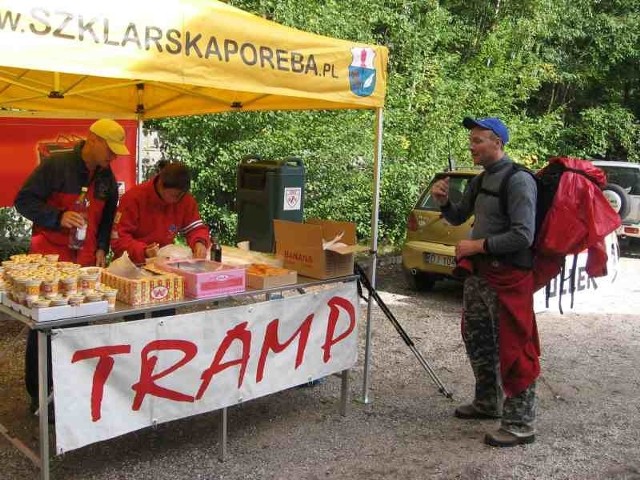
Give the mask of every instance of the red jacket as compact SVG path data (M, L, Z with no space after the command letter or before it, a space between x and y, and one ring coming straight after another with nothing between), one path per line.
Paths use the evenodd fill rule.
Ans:
M521 270L505 265L494 268L489 266L480 269L479 274L484 277L496 292L500 303L498 326L500 371L505 394L509 397L515 396L522 392L539 376L540 370L539 358L540 354L540 347L536 321L533 306L534 274L529 270Z
M145 247L150 244L157 243L162 247L173 243L177 234L182 233L186 238L188 245L193 249L198 241L209 247L209 230L200 217L197 204L192 194L186 193L178 203L170 204L163 201L156 190L155 186L158 176L134 187L122 196L114 222L111 238L111 245L116 257L120 257L126 250L134 263L145 263Z

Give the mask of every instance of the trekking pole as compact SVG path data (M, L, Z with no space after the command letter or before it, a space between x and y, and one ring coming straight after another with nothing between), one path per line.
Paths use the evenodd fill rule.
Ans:
M383 300L381 299L376 290L371 284L366 274L360 265L354 261L355 272L360 278L360 282L368 291L388 319L392 324L405 343L416 357L423 368L427 371L433 382L437 385L439 392L449 399L453 399L452 395L446 388L433 369L416 348L414 343L395 317Z

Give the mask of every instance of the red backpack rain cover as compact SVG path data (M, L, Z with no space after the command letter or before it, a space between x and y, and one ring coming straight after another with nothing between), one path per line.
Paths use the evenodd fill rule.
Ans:
M606 276L607 255L604 238L619 227L621 223L620 217L611 207L601 190L606 184L606 174L589 161L568 157L556 157L549 160L549 164L537 173L537 177L543 177L552 164L561 164L564 168L552 202L536 235L534 267L535 285L536 290L544 286L561 271L566 255L577 254L586 249L588 253L586 268L587 274L592 277Z

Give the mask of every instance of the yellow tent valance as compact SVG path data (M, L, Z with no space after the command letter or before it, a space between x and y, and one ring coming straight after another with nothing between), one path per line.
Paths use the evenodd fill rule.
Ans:
M240 110L311 109L370 109L384 106L388 49L325 37L285 27L214 0L152 0L89 2L70 0L0 0L0 108L69 113L90 117L149 118Z

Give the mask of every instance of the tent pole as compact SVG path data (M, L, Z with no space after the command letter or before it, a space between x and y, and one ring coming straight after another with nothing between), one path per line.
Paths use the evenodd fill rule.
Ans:
M136 164L136 183L138 184L142 183L143 179L143 171L141 163L142 159L143 137L143 121L142 117L139 117L138 120L137 137L136 142L136 156L135 160Z
M375 289L376 281L377 253L378 243L378 226L381 170L383 131L383 108L376 108L375 133L374 168L374 184L372 208L371 235L371 252L370 283ZM365 351L363 387L362 394L362 402L366 404L370 403L369 390L370 364L371 360L372 322L371 316L374 299L369 294L367 308Z

